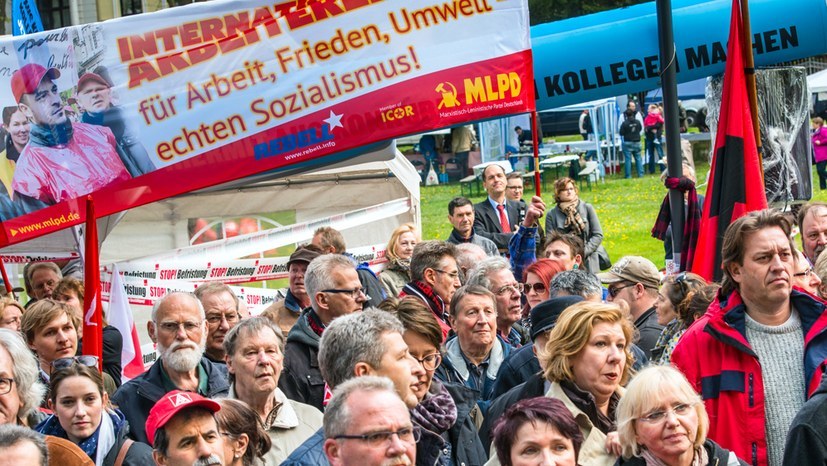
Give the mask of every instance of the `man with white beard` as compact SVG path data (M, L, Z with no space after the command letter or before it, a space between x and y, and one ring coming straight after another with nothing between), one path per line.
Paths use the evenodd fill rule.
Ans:
M156 345L158 358L148 371L122 385L111 398L112 402L119 407L131 425L136 427L130 430L130 436L135 440L150 444L146 434L140 426L144 426L151 409L166 393L176 390L195 392L207 398L223 397L228 394L229 385L222 371L213 363L203 356L206 343L206 323L204 310L199 300L191 293L175 292L167 295L155 303L147 327L149 336Z

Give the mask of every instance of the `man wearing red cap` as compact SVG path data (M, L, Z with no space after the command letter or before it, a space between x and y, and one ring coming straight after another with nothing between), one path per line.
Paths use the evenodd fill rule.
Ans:
M157 466L200 465L198 466L224 465L224 448L223 439L213 414L220 410L220 405L215 401L202 397L196 393L176 390L168 393L158 400L149 413L146 424L146 433L150 443L153 447L153 457Z
M139 176L154 170L155 168L145 148L138 138L121 107L112 104L111 84L100 74L90 72L82 75L78 80L76 98L84 112L81 118L83 123L107 127L111 130L115 137L121 159L129 172L134 177Z
M36 199L47 204L53 204L80 196L102 188L114 182L127 180L131 177L118 154L114 135L108 128L81 123L72 123L66 115L58 87L54 81L61 75L55 67L47 69L38 64L31 63L22 67L12 75L11 83L12 91L20 109L31 123L30 140L20 156L12 183L14 197L19 194Z

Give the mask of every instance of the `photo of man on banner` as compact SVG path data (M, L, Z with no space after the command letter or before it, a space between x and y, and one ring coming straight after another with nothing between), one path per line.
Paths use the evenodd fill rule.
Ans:
M132 177L123 162L114 134L108 127L73 122L67 117L61 95L55 80L60 77L60 71L55 68L46 68L36 63L28 63L12 75L11 84L12 92L20 110L30 122L30 139L19 158L12 183L12 199L19 195L27 196L50 205L98 190L113 182L126 180Z

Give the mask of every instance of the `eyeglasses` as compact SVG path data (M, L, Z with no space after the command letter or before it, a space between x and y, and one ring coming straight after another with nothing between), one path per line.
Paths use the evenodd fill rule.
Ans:
M55 371L71 367L77 364L84 366L97 368L99 364L99 360L97 356L84 355L79 356L59 358L52 361L51 364L52 371Z
M421 359L414 358L419 362L426 371L431 371L435 370L441 363L442 357L440 353L433 353L428 355Z
M619 293L622 290L636 285L636 283L632 283L627 285L618 287L611 287L613 286L608 287L608 294L613 298L615 298Z
M163 322L157 325L164 332L170 334L176 333L182 326L187 334L193 334L197 331L202 329L203 322L185 321L187 322Z
M14 379L10 377L0 377L0 395L5 395L5 394L10 392L11 388L14 383Z
M207 323L211 325L216 325L221 323L222 319L227 321L229 323L235 322L239 320L239 316L237 312L228 312L230 313L212 314L207 316L206 319Z
M533 290L540 295L546 291L546 287L543 283L539 283L539 282L534 284L526 283L523 284L523 289L526 294L530 293Z
M358 299L359 295L363 295L366 299L370 299L368 295L365 292L363 288L356 288L352 289L326 289L321 292L325 293L349 294L353 300Z
M419 441L421 433L418 427L414 426L400 429L396 431L388 431L376 432L359 435L339 435L334 437L335 440L346 439L360 440L373 447L380 447L389 443L395 434L401 441L408 443L415 443Z
M807 269L801 272L795 273L792 275L795 277L805 277L809 278L814 272L814 270L812 267L808 267Z
M506 285L503 286L496 291L495 290L495 294L499 296L503 296L510 292L514 292L523 293L524 287L522 283L517 282L517 283Z
M507 189L518 190L522 190L525 188L522 186L507 186Z
M459 279L459 272L449 272L438 269L431 269L438 273L444 274L449 276L451 279L455 280Z
M650 424L658 424L664 422L670 412L674 413L677 416L684 416L689 414L695 403L681 403L669 409L654 411L637 419Z

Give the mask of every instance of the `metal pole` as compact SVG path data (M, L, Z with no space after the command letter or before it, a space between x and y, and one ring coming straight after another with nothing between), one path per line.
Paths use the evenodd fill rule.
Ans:
M664 99L664 123L667 156L668 176L678 178L682 176L682 157L680 137L676 69L676 50L674 42L672 21L671 0L657 0L656 5L657 10L662 92ZM669 192L673 248L673 260L680 265L684 224L684 196L682 192L672 188Z

